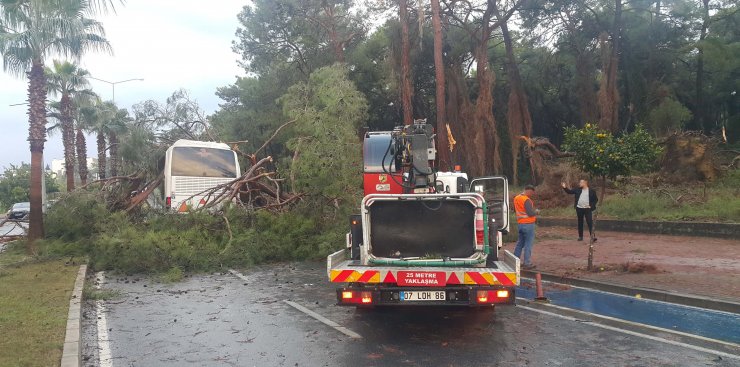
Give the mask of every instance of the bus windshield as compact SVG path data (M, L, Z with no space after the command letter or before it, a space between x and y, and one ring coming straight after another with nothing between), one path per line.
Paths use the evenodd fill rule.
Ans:
M232 150L197 147L174 147L172 154L171 176L178 176L203 177L233 178L237 178L236 165L236 158Z

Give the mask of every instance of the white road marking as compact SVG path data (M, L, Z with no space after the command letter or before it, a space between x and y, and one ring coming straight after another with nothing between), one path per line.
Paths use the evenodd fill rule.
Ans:
M98 346L99 354L99 367L112 367L112 356L110 346L110 340L108 330L106 315L106 308L103 300L97 300L96 303L97 327ZM105 280L105 275L103 271L96 273L96 278L100 279L95 288L100 289Z
M347 328L342 326L335 322L301 305L291 301L284 300L285 303L298 310L304 313L346 335L354 339L362 339L362 336L355 332ZM248 278L244 275L237 271L229 268L229 272L235 276L243 280L248 281Z
M581 310L569 308L552 304L546 304L547 307L583 314L606 320L614 321L626 324L650 329L663 332L688 337L695 339L724 345L735 348L740 348L740 344L710 338L702 336L674 330L654 326L608 316L593 313ZM517 299L521 300L532 301L527 299L517 297Z
M362 339L362 336L355 332L347 328L340 325L333 321L328 319L321 315L303 306L291 301L284 300L285 303L304 313L325 324L350 337L354 339Z
M626 334L640 337L651 340L686 348L727 358L736 359L740 359L740 356L689 344L662 338L660 337L644 334L611 326L598 323L590 322L589 325L612 331L614 331ZM518 305L516 306L534 312L577 322L583 321L570 316L562 315L552 312L542 310L523 305Z

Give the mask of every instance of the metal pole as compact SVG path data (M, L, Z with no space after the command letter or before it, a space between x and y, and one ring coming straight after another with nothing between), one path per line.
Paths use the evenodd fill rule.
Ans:
M596 227L597 211L593 211L592 225L592 229L590 235L589 248L588 259L588 263L587 268L589 271L593 271L593 263L594 247L594 243Z

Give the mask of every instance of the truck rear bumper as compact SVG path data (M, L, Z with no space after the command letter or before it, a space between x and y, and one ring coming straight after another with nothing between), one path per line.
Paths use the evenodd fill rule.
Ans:
M380 285L351 285L337 289L337 305L344 306L456 306L479 307L500 304L514 304L515 298L515 287L500 286L496 287L486 286L482 287L476 286L457 286L424 288L416 287L403 287Z
M327 275L332 283L344 283L337 291L337 301L339 305L367 306L380 305L409 306L429 306L433 305L456 306L488 306L496 304L513 304L515 299L515 288L519 283L519 259L508 251L504 251L501 261L496 261L492 267L423 267L377 266L362 265L360 261L347 259L347 250L342 250L328 256L327 262Z

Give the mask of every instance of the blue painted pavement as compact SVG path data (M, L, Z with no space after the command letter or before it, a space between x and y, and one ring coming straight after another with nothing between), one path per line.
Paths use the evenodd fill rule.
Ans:
M543 282L545 293L551 304L630 321L734 343L740 343L740 314L717 311L651 300L587 289L567 286L561 286L553 287L553 283ZM523 279L516 291L516 296L528 299L534 299L536 293L533 282Z

